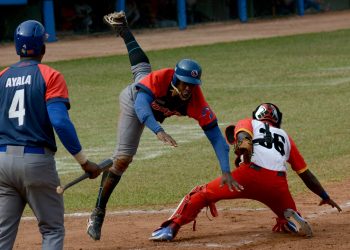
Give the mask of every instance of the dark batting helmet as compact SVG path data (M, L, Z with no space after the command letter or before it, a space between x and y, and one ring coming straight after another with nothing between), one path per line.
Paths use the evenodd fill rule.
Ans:
M195 60L189 59L182 59L176 64L175 71L173 79L173 83L175 84L177 80L177 79L184 82L188 84L199 85L201 84L201 79L200 81L202 70L200 66Z
M255 119L261 121L268 121L272 123L275 126L279 128L280 128L282 120L282 114L277 106L271 103L262 103L254 110L252 114L254 120Z
M19 56L26 57L33 57L38 56L45 53L44 44L47 38L47 34L45 33L45 29L43 25L39 22L34 20L27 20L18 25L15 31L14 38L15 43L16 47L16 51Z

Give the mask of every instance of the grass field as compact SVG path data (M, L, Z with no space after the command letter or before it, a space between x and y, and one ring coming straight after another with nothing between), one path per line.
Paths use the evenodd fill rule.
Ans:
M309 166L322 183L337 181L349 177L350 143L350 30L302 35L217 44L208 46L196 46L170 50L152 51L147 53L154 69L165 67L173 67L179 59L189 57L199 61L203 69L203 91L209 103L219 119L221 129L240 118L249 117L253 109L261 102L273 102L279 106L284 115L282 127L293 137ZM112 196L108 205L109 210L133 208L158 208L175 204L194 186L208 181L220 175L220 170L212 147L195 121L184 117L176 117L165 120L164 128L179 142L179 147L175 149L164 146L146 129L137 155ZM59 70L65 75L70 93L71 106L70 115L76 127L82 144L91 160L98 161L111 156L115 146L116 124L119 111L118 94L131 80L128 57L126 55L50 63L50 65ZM95 203L100 178L93 180L87 180L69 189L64 195L65 199L66 212L90 211ZM80 168L59 142L59 150L57 154L57 164L62 184L81 174ZM293 194L307 190L297 176L290 171L289 182Z

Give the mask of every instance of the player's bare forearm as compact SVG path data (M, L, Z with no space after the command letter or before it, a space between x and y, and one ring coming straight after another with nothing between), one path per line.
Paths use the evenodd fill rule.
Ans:
M322 205L327 204L333 207L337 208L338 212L342 211L340 207L336 202L331 199L318 180L313 174L310 170L306 170L306 171L298 175L300 176L300 177L308 188L313 192L319 196L320 196L322 200L320 201L319 205Z
M299 176L303 181L306 186L313 192L318 195L325 191L322 186L318 180L313 174L310 170L306 170L306 171L300 174L299 175Z

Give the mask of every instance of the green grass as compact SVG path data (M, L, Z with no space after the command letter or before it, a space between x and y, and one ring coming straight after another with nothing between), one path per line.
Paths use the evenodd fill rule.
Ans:
M284 116L282 127L293 137L310 168L326 188L327 183L349 179L350 117L350 59L350 30L302 35L216 44L208 46L195 46L177 49L154 51L147 52L154 69L173 66L180 58L192 58L199 61L203 69L203 90L207 100L217 115L222 129L230 123L251 115L252 110L261 102L273 102L279 106ZM149 154L159 147L164 152L155 158L147 159L136 157L113 194L108 205L109 210L136 208L148 209L174 206L193 186L207 182L220 175L219 167L210 143L204 136L198 136L194 139L180 144L176 149L165 148L147 128L142 138L140 149ZM118 96L121 90L132 81L127 55L49 63L51 66L61 71L65 76L70 92L71 108L70 115L76 127L82 144L91 160L98 161L110 156L114 151L116 132L116 124L119 111ZM65 199L66 212L81 211L90 211L94 206L100 178L82 182L68 190L64 195ZM165 120L166 131L180 141L195 132L201 134L200 129L194 120L182 117ZM62 183L66 183L82 172L64 174L66 169L79 169L79 167L66 152L60 143L57 162ZM295 173L289 172L289 182L293 194L307 190ZM179 124L193 126L199 129L180 131L172 126ZM152 143L153 147L147 152L148 143Z

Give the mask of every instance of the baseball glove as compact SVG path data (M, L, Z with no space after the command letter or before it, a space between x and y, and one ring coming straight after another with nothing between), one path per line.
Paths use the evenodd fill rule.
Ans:
M242 155L244 163L250 163L251 161L251 157L253 153L253 146L252 139L250 138L245 137L240 140L237 140L237 142L234 146L234 151L235 153L238 157L239 159Z

